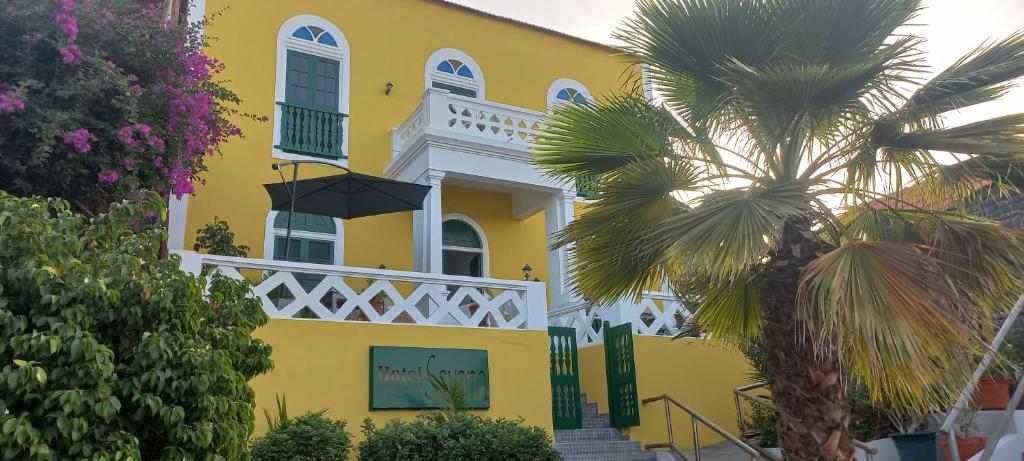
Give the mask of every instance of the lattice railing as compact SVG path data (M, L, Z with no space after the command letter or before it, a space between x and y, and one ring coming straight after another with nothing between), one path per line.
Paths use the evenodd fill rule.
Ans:
M547 329L546 302L543 283L453 276L434 274L218 256L179 251L183 270L195 273L212 270L220 272L227 276L252 283L252 295L261 300L264 311L272 318L296 318L332 321L353 321L514 329Z
M675 336L680 333L692 331L697 334L691 322L691 312L670 293L648 292L638 300L622 301L607 305L581 305L563 307L552 311L549 315L549 321L552 326L572 327L576 330L577 343L581 346L601 343L603 339L601 329L601 321L609 321L613 326L629 322L635 334L646 335Z

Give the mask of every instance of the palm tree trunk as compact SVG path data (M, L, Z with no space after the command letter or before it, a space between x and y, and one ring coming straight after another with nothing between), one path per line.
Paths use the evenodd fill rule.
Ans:
M848 461L854 459L853 441L849 426L849 410L845 395L845 380L837 350L830 354L821 354L828 351L815 350L808 338L810 333L796 315L796 295L802 269L825 249L813 234L808 223L796 221L786 224L781 245L774 255L773 261L763 275L762 282L764 324L763 339L767 354L772 400L779 415L779 442L786 460L815 461Z

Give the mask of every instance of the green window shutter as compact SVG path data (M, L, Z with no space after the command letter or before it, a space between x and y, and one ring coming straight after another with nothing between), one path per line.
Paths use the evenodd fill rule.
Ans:
M439 89L447 90L451 93L456 95L468 97L473 98L477 98L477 91L457 86L441 82L433 81L432 83L432 87Z
M447 246L454 246L466 248L482 248L481 239L475 230L465 222L454 219L443 222L442 227L442 245Z
M336 234L336 226L333 218L326 216L302 213L296 213L292 225L292 230L304 231L328 234ZM275 229L287 229L288 212L281 212L276 215L274 222Z
M313 104L312 93L312 84L311 86L312 74L311 69L313 68L315 57L305 53L289 50L287 53L287 64L286 85L285 102L289 104L305 107L309 107Z
M317 109L334 112L338 112L338 101L339 73L340 65L339 61L318 57L315 61L315 81L313 97L313 106Z

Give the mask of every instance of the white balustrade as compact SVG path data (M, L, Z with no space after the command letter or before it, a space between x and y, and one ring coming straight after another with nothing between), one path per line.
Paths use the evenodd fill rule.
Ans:
M638 300L625 300L606 305L578 305L559 308L549 313L549 322L554 326L572 327L576 329L578 346L603 343L603 335L600 330L603 321L608 321L612 326L630 323L634 334L645 335L674 336L692 327L690 311L670 293L655 292L646 292Z
M462 139L473 138L504 144L527 152L530 148L535 133L540 127L546 114L519 107L451 94L445 90L431 89L425 92L420 104L393 134L393 157L397 158L419 136L426 133L446 135Z
M545 288L543 283L363 268L241 258L202 254L188 251L175 251L182 258L182 270L199 274L204 268L217 271L231 278L251 281L253 295L261 301L263 309L271 318L299 318L332 321L360 321L376 323L393 323L542 330L547 328Z

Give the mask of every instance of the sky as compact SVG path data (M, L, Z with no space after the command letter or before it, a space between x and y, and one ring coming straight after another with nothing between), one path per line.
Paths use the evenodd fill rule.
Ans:
M927 40L923 47L928 57L928 64L934 69L940 69L953 63L961 56L987 40L1005 37L1024 27L1024 0L924 0L925 9L915 21L914 32ZM612 43L610 34L624 19L633 13L634 0L449 0L449 1L602 43ZM990 103L950 117L951 126L993 116L1024 112L1024 89L1018 87L1000 101Z

